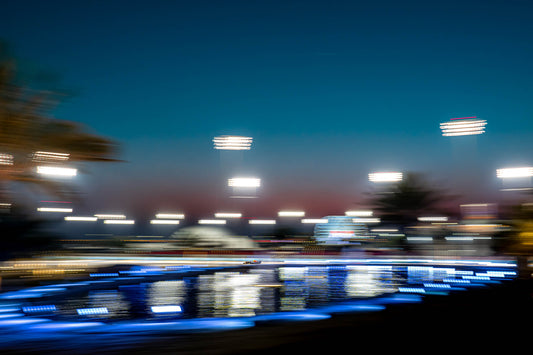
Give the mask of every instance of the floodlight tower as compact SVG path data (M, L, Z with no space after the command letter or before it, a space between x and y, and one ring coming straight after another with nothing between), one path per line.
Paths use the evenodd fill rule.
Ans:
M213 138L213 145L214 149L220 152L220 178L227 179L227 186L230 190L230 197L248 198L255 197L255 191L260 185L260 179L254 178L247 178L237 177L243 172L244 162L244 151L248 151L252 149L253 138L248 136L228 135L221 135ZM219 204L222 204L221 208L240 209L243 207L228 205L228 201L225 199L228 195L222 192L219 196Z
M455 174L452 180L456 180L457 188L466 193L480 192L480 183L484 182L483 178L487 175L481 172L482 168L479 164L480 161L477 156L477 137L485 133L487 121L476 116L452 118L449 121L440 123L440 129L443 137L450 137L452 145L454 163L454 167L457 172L461 172L461 174Z

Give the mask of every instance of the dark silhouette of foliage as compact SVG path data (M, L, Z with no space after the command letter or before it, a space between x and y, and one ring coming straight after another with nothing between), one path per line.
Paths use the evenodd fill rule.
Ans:
M61 100L64 95L57 91L34 88L30 85L22 82L17 75L17 61L9 55L5 44L0 43L0 183L3 189L0 193L6 193L8 182L21 182L38 186L47 192L60 197L72 198L72 191L67 191L65 182L59 184L52 179L43 178L36 171L36 166L44 163L35 159L35 152L41 151L68 154L68 165L72 166L80 163L97 161L102 162L116 161L117 145L109 139L88 132L86 127L78 122L63 120L52 117L51 112ZM48 161L47 165L60 165L66 162Z
M425 214L435 212L439 203L443 200L445 196L443 192L429 186L425 180L420 174L412 173L406 173L400 182L396 183L384 191L379 192L372 198L371 203L383 221L393 223L404 225L412 224L416 222L417 218Z

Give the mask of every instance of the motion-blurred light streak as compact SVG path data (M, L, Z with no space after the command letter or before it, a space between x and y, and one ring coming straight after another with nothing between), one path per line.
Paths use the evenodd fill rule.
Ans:
M457 118L440 124L443 136L458 136L473 135L477 135L481 134L485 132L486 120L481 120L474 117Z
M242 213L224 212L219 212L214 214L216 218L240 218L242 217Z
M278 214L279 217L301 217L305 216L305 212L303 211L279 211Z
M64 219L67 221L81 221L92 222L97 221L98 218L96 217L77 216L76 216L66 216Z
M95 216L99 219L125 219L126 217L125 215L121 214L96 214L93 216Z
M66 153L62 153L43 151L36 151L33 155L33 161L65 161L69 159L70 155L70 154Z
M181 222L178 220L177 220L159 219L153 219L149 222L152 224L156 224L171 225L177 225Z
M236 178L232 178L228 179L228 186L235 187L260 187L262 181L258 178L238 177L234 177Z
M36 211L43 212L51 212L66 213L70 213L74 210L71 208L60 208L44 207L40 207L36 209L38 210Z
M0 153L0 165L13 165L14 159L13 155L6 153Z
M345 214L346 216L359 217L370 217L373 215L373 211L369 210L348 210L350 211L346 211Z
M181 213L158 213L157 215L156 213L156 218L165 219L184 219L185 217L185 215Z
M328 223L328 219L303 219L302 218L301 223L306 224L318 224L318 223L322 224L326 224Z
M418 217L418 221L425 222L444 222L448 221L448 217L442 216L429 216L425 217Z
M56 176L69 177L76 176L77 174L77 169L73 168L69 168L52 166L37 166L37 173L42 175L51 176Z
M198 224L204 224L219 225L226 224L226 220L220 219L200 219L198 222Z
M514 178L529 177L533 176L533 167L519 167L515 168L509 168L497 169L497 177L502 179L507 178Z
M110 219L108 220L104 220L104 224L123 224L130 225L135 224L135 222L134 220L116 219Z
M367 176L369 176L369 181L374 182L397 182L402 180L403 178L403 173L399 172L377 172L375 173L371 173Z
M226 135L222 136L214 137L213 141L214 143L214 148L218 150L250 150L253 139L252 137L236 136L230 136Z
M276 221L274 220L265 220L257 219L253 219L249 221L249 224L260 225L271 225L276 224Z

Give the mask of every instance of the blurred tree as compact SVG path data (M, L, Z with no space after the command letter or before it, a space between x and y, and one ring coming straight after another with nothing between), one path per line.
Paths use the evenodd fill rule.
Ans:
M438 207L439 202L444 200L445 194L441 191L431 187L420 174L412 173L406 173L400 182L383 191L377 192L371 200L370 203L380 215L381 219L385 222L397 224L405 226L417 222L417 218L425 214L434 213Z
M52 179L44 178L35 172L37 165L63 166L90 161L117 161L114 157L117 152L117 145L110 140L88 132L86 128L77 122L62 120L51 117L50 113L62 99L64 95L56 91L41 89L36 89L22 82L17 75L17 61L8 53L7 46L0 42L0 199L4 198L10 182L22 182L38 186L54 196L73 198L73 191L67 189L64 182L60 184ZM39 154L36 152L47 152L60 153L53 155Z

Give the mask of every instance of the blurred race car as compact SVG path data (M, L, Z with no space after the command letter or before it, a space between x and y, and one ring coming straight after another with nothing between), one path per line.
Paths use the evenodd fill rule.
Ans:
M259 264L262 262L259 260L247 260L246 262L245 260L243 264Z

